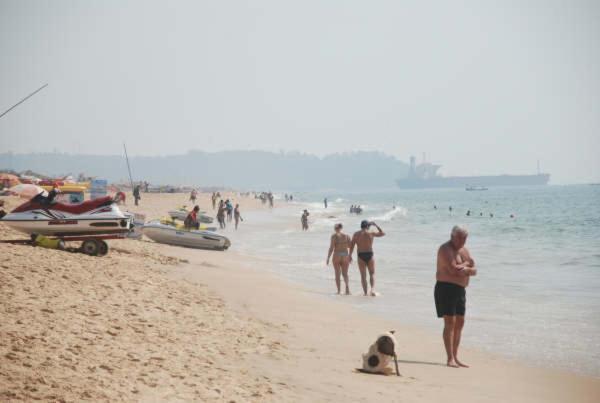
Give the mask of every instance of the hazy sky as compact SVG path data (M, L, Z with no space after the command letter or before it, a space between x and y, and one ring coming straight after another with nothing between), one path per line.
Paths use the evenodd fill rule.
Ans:
M233 149L296 150L319 154L360 150L381 150L405 160L412 154L443 164L445 174L534 173L539 158L543 170L552 173L554 183L600 180L600 1L425 1L163 1L0 1L0 111L46 82L50 86L0 120L0 151L26 152L55 150L93 154L120 154L125 140L132 155L182 154L189 149L218 150Z

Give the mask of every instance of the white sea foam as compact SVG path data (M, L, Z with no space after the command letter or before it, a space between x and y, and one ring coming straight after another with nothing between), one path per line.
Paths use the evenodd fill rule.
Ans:
M408 213L408 211L406 208L397 206L396 208L389 211L379 216L371 217L369 219L373 221L388 222L398 218L406 217Z

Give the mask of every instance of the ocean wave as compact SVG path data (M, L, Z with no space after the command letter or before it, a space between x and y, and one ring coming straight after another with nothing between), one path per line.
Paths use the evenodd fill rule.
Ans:
M387 222L394 220L397 217L406 217L408 212L409 211L405 208L401 207L396 207L396 208L389 211L385 213L380 216L370 217L370 220L374 221Z

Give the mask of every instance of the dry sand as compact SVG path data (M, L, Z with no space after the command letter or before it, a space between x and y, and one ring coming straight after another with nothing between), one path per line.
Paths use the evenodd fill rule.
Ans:
M245 358L251 354L278 356L282 346L266 330L275 326L254 318L237 315L225 307L224 302L204 285L176 279L167 275L181 260L157 252L157 245L151 242L110 241L111 251L108 256L100 258L27 246L0 243L0 400L132 400L261 401L269 398L277 388L260 374L249 370ZM182 195L149 195L144 200L151 214L181 199ZM0 239L14 239L24 237L0 223ZM14 207L20 200L7 198L8 209Z
M270 262L242 256L234 252L212 252L180 248L143 241L111 241L110 255L100 258L24 246L0 244L0 400L41 400L240 401L469 401L515 401L596 402L600 395L600 380L505 360L490 354L464 349L463 359L473 366L469 369L445 368L441 336L406 326L401 321L401 310L411 307L399 303L399 317L388 320L372 317L267 273ZM400 377L357 374L362 354L380 332L395 328L400 345ZM147 213L147 218L158 217L186 201L186 195L142 195L142 205L131 210ZM253 199L240 198L243 211L263 207ZM16 234L0 223L0 239L15 238ZM200 205L208 211L207 196L203 196Z

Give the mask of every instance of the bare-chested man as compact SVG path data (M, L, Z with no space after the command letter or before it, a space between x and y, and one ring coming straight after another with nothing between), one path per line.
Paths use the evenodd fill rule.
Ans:
M439 247L437 258L436 284L434 291L435 304L438 317L444 319L443 341L447 355L447 366L452 367L469 367L458 359L458 351L463 327L466 308L466 294L465 290L468 285L470 276L477 274L474 261L471 257L468 250L464 247L468 234L465 228L458 226L454 226L451 232L451 239Z
M361 281L365 297L368 294L366 274L366 269L368 268L370 280L371 291L369 295L376 296L374 288L375 286L375 262L373 256L372 244L375 237L383 237L385 234L379 226L373 222L363 220L361 223L361 230L354 233L350 247L350 257L352 256L355 245L357 248L357 260L361 276ZM377 228L378 232L370 232L368 228L372 225Z

